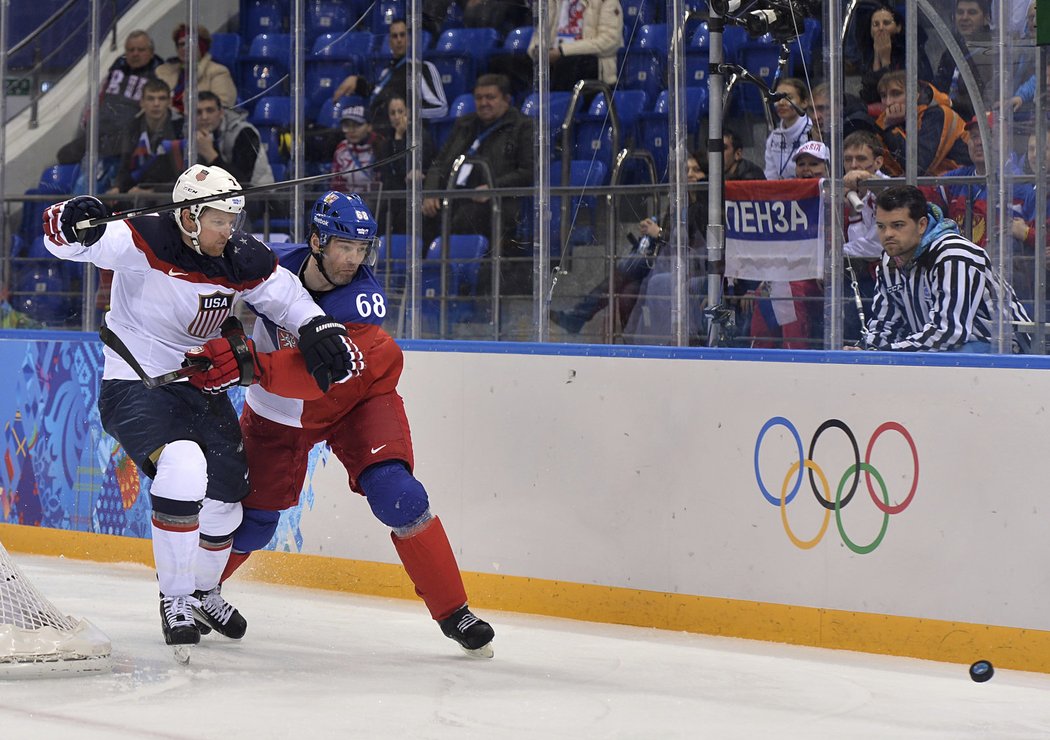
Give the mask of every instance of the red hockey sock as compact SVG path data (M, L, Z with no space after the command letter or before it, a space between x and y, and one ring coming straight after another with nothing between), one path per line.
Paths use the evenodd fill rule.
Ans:
M392 540L407 573L415 586L416 593L423 599L434 620L445 619L467 602L465 590L455 557L440 520L435 516L422 530L407 538L402 539L391 533Z
M247 551L243 553L234 551L230 553L229 558L220 578L220 583L224 582L247 560L251 553Z

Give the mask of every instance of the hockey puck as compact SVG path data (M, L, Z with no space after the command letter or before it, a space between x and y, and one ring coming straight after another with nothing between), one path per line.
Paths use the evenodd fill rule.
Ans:
M984 660L980 660L975 662L970 666L969 675L974 682L982 683L991 679L994 674L994 668L990 661Z

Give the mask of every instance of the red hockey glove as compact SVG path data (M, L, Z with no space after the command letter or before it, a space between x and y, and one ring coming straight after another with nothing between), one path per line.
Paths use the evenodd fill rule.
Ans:
M223 336L206 342L204 346L187 351L184 366L196 363L211 363L206 369L189 377L191 384L205 392L215 394L222 393L236 385L249 386L258 381L261 376L254 342L246 337L239 321L231 315L223 325Z

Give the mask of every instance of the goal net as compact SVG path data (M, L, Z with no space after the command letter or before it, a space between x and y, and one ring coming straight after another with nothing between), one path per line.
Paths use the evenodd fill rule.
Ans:
M108 637L88 622L64 615L29 582L0 543L0 678L11 677L44 676L105 671L111 667L111 645Z

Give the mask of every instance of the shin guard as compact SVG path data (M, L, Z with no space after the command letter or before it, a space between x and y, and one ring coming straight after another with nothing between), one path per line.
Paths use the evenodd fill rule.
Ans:
M466 593L454 554L439 518L435 517L422 529L408 538L401 538L391 532L391 538L408 575L414 584L416 592L424 601L433 619L438 620L446 618L467 603Z

